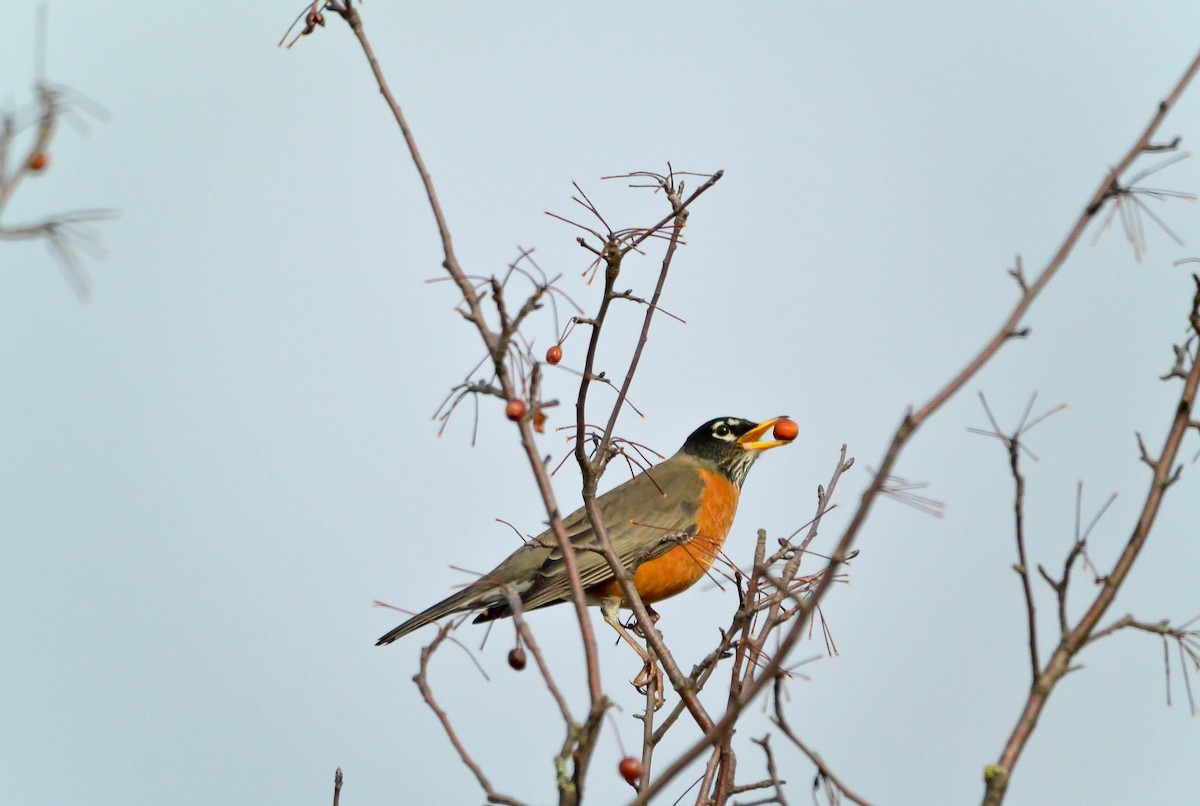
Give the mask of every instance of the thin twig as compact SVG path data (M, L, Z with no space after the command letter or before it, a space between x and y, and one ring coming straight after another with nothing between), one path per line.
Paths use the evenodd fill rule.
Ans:
M795 746L817 767L819 775L836 787L838 792L859 806L870 806L870 803L847 787L843 780L835 774L818 754L797 736L786 719L781 706L781 700L777 696L775 711L772 721ZM775 682L779 685L779 677Z
M593 377L599 338L612 301L616 298L615 286L624 256L630 249L622 249L618 237L610 235L604 247L605 285L600 307L594 320L576 405L576 458L581 469L584 507L601 551L609 563L624 596L624 605L631 610L646 640L672 685L703 731L712 726L712 720L687 681L663 640L633 584L632 574L621 564L595 502L598 481L608 462L613 429L637 367L675 251L677 242L687 218L687 205L718 180L720 171L685 201L680 201L673 187L664 182L674 212L657 227L673 220L670 244L663 259L655 292L645 314L641 333L620 392L611 412L594 461L584 453L585 417L589 381Z
M751 739L763 749L770 783L774 790L774 800L781 806L789 806L783 788L787 782L779 777L774 755L769 742L771 735L767 734L760 739Z
M1037 395L1032 395L1012 435L1004 435L984 396L980 391L979 397L993 430L989 433L975 428L971 431L996 437L1004 444L1009 460L1009 468L1014 481L1014 531L1017 547L1018 561L1014 568L1021 580L1025 606L1027 627L1027 638L1031 669L1031 685L1036 683L1041 670L1037 632L1036 608L1026 547L1024 515L1025 493L1025 478L1020 469L1020 456L1023 449L1036 460L1036 456L1024 446L1021 440L1031 430L1054 414L1064 409L1066 405L1061 405L1039 415L1031 421L1030 417ZM1058 584L1051 582L1052 586L1060 595L1060 621L1065 622L1065 593Z
M1152 471L1152 479L1136 524L1121 553L1108 574L1100 579L1100 587L1088 609L1064 635L1029 694L1021 714L996 764L988 766L985 777L986 785L983 802L987 806L998 806L1003 800L1012 769L1022 753L1053 690L1061 678L1071 670L1073 659L1088 642L1122 586L1146 542L1166 492L1176 479L1175 460L1191 421L1191 415L1200 383L1200 361L1194 361L1183 385L1178 401L1174 404L1171 424L1157 459L1147 461ZM1189 318L1190 325L1195 335L1200 335L1200 277L1194 276L1196 287ZM1198 57L1185 79L1192 75L1200 65ZM1148 459L1143 445L1141 449L1144 457Z
M468 317L475 325L492 358L498 382L508 399L514 399L515 394L505 361L503 334L494 333L489 327L474 287L461 268L454 250L450 229L441 206L432 180L408 123L392 92L365 32L362 21L351 0L342 0L326 3L326 8L340 15L351 28L368 62L377 84L401 132L425 190L443 247L443 266L456 283L467 307ZM572 594L572 599L585 653L590 698L594 708L601 708L604 701L595 638L573 549L564 529L548 476L535 442L529 418L523 418L518 425L522 446L534 475L549 517L551 529L563 553L563 563Z
M640 792L634 804L646 804L687 767L707 747L720 745L759 689L781 671L784 660L804 634L805 618L796 619L768 660L766 656L766 643L776 628L794 615L783 613L781 605L784 598L795 597L798 612L802 612L813 594L801 597L792 588L791 583L797 572L803 553L788 545L771 557L755 564L747 597L753 597L761 581L767 578L766 567L784 558L785 563L781 578L774 584L779 590L778 598L771 598L760 631L748 641L739 641L753 626L752 621L758 612L750 603L752 598L744 598L721 644L694 669L689 681L692 690L699 690L715 671L717 661L736 644L745 654L747 662L744 672L735 664L732 674L743 676L741 682L731 677L731 689L736 688L738 695L729 697L722 717L710 730L670 764L651 784ZM844 444L829 483L818 491L817 512L804 545L813 538L842 475L852 467L853 460L847 458ZM679 716L684 706L681 702L655 732L654 741L658 742ZM817 583L824 582L837 566L830 563L817 576ZM765 553L765 543L763 552L756 553L756 561Z
M1107 174L1093 194L1063 242L1040 273L1021 294L1015 306L996 333L959 373L918 410L906 413L891 440L880 465L837 544L827 569L806 601L804 618L797 619L781 641L775 656L764 668L762 673L744 693L747 701L755 697L783 664L791 650L801 638L807 615L819 603L834 581L836 568L845 562L869 515L872 506L884 488L904 448L920 427L968 382L1019 330L1020 323L1033 303L1061 268L1075 247L1087 225L1110 197L1119 179L1154 136L1166 115L1176 103L1200 66L1200 53L1193 60L1168 97L1159 104L1151 120L1135 143ZM727 709L725 713L704 736L681 754L668 770L682 769L734 725L743 705ZM646 803L658 792L656 785L668 776L664 775L640 795L636 803ZM988 788L1003 793L1003 785L997 785L990 776ZM1000 773L993 769L994 778L1007 777L1007 767Z
M496 791L487 777L465 748L451 724L448 716L438 703L428 682L428 664L434 653L447 636L451 628L449 624L439 626L438 634L430 644L422 648L418 673L413 678L429 708L434 712L442 726L444 731L464 764L473 774L490 803L503 804L507 806L525 806L521 801Z

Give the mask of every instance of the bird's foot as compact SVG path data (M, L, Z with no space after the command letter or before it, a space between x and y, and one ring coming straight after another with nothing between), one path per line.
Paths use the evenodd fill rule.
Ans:
M651 659L646 661L642 671L630 682L640 694L647 695L653 686L654 698L653 711L659 711L665 702L663 673L657 661Z
M637 621L636 616L631 615L627 623L626 627L639 637L645 638L645 633L641 628ZM654 609L647 606L647 610L648 614L651 618L653 624L656 625L661 617Z

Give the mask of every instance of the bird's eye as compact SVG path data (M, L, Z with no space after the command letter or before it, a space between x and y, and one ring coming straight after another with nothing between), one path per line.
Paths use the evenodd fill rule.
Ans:
M728 426L722 423L715 426L713 430L714 435L721 438L728 437L731 432Z

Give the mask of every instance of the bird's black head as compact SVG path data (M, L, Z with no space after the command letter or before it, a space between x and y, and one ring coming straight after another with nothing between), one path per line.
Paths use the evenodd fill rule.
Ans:
M733 417L722 417L707 422L691 434L684 443L681 452L714 463L718 469L740 488L752 464L760 452L789 443L785 440L760 440L777 422L778 417L759 423L746 419Z

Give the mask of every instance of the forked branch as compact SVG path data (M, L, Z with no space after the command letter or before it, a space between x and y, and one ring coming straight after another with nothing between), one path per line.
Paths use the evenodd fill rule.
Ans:
M1136 141L1108 172L1091 196L1060 246L1042 270L1031 282L1020 275L1021 292L1017 302L994 335L960 372L918 409L905 414L888 445L885 455L831 556L827 569L801 607L802 611L754 682L744 690L737 707L729 707L704 736L681 754L669 769L676 771L686 766L708 747L720 742L727 731L731 730L743 704L754 698L770 682L802 635L805 624L834 581L836 569L846 561L880 493L884 491L902 452L922 425L971 380L1015 334L1023 333L1020 324L1034 302L1062 267L1092 220L1120 187L1119 179L1140 155L1146 152L1165 117L1175 105L1200 68L1200 54L1196 55L1166 98L1158 104L1152 118ZM658 791L658 780L640 794L635 803L646 803ZM989 792L996 791L1002 798L1003 788L989 783ZM1155 486L1160 495L1170 476ZM1023 747L1027 734L1013 746ZM1109 595L1101 611L1112 601ZM1188 425L1186 417L1179 432Z
M351 0L336 0L326 4L325 8L341 16L351 28L366 58L379 89L400 129L411 157L420 177L434 217L443 248L443 266L458 287L467 308L467 317L475 326L491 357L498 385L509 401L518 397L509 372L503 342L504 334L491 331L474 286L461 267L454 250L451 232L430 175L410 127L392 92L364 29L362 20ZM589 693L594 709L603 710L603 698L594 632L586 610L586 603L575 556L563 526L548 475L535 442L529 418L522 418L518 424L521 444L545 505L552 530L563 552L563 559L587 663Z
M1109 608L1125 581L1147 540L1167 490L1179 475L1175 464L1182 442L1189 429L1200 381L1200 361L1194 356L1179 396L1172 410L1171 424L1157 459L1149 460L1143 445L1142 454L1152 470L1150 484L1137 521L1120 555L1109 572L1099 578L1099 589L1087 610L1071 628L1064 631L1063 637L1036 680L1015 726L997 762L985 769L985 791L983 800L984 806L997 806L1003 801L1012 770L1023 751L1055 686L1070 671L1074 657L1096 637L1097 625ZM1193 338L1200 338L1200 277L1194 277L1196 288L1189 317ZM1064 600L1067 580L1065 572L1060 591L1060 602Z

